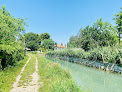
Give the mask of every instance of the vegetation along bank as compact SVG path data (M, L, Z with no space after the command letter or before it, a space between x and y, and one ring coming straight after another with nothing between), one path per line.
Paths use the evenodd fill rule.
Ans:
M79 32L75 36L71 36L68 43L67 44L67 48L66 50L56 51L47 52L46 55L49 56L53 56L62 59L70 61L75 62L82 64L84 64L87 66L95 67L100 69L112 71L113 72L122 73L122 67L121 69L122 63L122 27L122 12L121 10L118 14L115 14L113 19L116 21L116 26L114 26L108 22L104 22L103 23L102 18L97 20L92 26L88 26L84 28L81 28ZM120 9L122 10L122 8Z
M69 49L61 51L51 51L46 53L46 56L49 57L53 57L61 59L68 61L74 62L77 63L83 64L90 67L94 67L104 70L112 71L113 72L122 73L122 67L121 69L122 61L122 53L121 49L114 48L108 47L99 47L94 49L93 49L87 52L82 49L74 50L76 49L70 49L69 51Z
M88 92L86 91L84 91L86 90L82 88L82 91L80 88L75 82L76 81L73 81L71 76L69 72L70 71L63 70L59 64L55 63L50 60L47 59L39 54L32 54L36 57L37 57L38 60L39 74L40 77L39 82L42 82L42 84L40 88L39 87L39 91L44 92ZM91 91L87 91L89 92L91 92Z

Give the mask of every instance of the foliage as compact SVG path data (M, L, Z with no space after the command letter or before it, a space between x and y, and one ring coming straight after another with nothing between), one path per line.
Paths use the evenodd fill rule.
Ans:
M42 33L41 35L40 33L39 40L40 44L42 41L46 39L50 39L50 34L48 33Z
M118 62L114 59L117 57L118 51L116 48L106 47L103 48L99 47L97 48L93 49L95 50L90 50L88 53L88 57L90 60L94 60L97 61L95 60L106 62L116 63Z
M13 45L12 46L3 44L1 45L0 46L0 58L2 61L1 60L2 69L3 69L9 65L13 65L15 62L20 60L24 58L24 53L23 46L22 48L19 44L15 45L17 46Z
M42 52L46 52L46 49L42 48L44 47L42 46L37 50L41 52L42 50Z
M85 51L83 50L73 51L75 50L71 50L67 49L69 50L59 51L50 51L45 54L50 55L52 55L61 56L59 57L64 56L70 57L81 58L85 58Z
M48 55L54 55L62 57L63 56L71 57L78 58L86 59L96 61L97 62L98 61L109 62L118 64L122 64L122 53L121 49L113 47L99 47L95 48L87 52L86 52L83 50L77 50L73 51L75 50L71 50L57 51L52 51L45 53Z
M35 33L31 33L33 32L25 34L25 41L26 47L31 49L33 51L38 49L39 47L39 35Z
M50 40L50 35L47 33L43 33L40 35L36 34L31 32L32 33L29 33L25 34L25 40L26 47L31 49L33 51L38 50L42 51L40 50L45 51L48 49L49 50L54 50L54 45L58 44L55 42L51 39ZM24 37L22 38L21 36L21 41L22 39L23 41Z
M67 43L68 47L72 48L75 47L73 48L78 47L79 43L78 39L79 41L78 36L71 36L69 40L69 41L68 45Z
M117 26L116 26L118 34L119 40L119 45L120 43L120 42L122 34L122 11L119 12L120 13L113 15L116 16L112 19L116 20L116 22ZM122 10L122 8L120 9Z
M16 78L19 74L22 68L25 64L28 58L28 57L27 55L24 59L18 62L13 66L6 67L3 72L2 70L0 73L0 92L10 92L11 88L12 90L12 86L14 82L15 80L16 82Z
M40 82L43 82L43 86L41 86L39 91L46 92L82 92L75 82L73 81L71 76L68 71L64 70L56 63L54 63L47 59L43 57L40 57L40 55L37 55L37 56L39 63L39 68Z
M42 45L44 48L45 49L50 49L54 50L54 45L58 44L56 43L51 39L45 39L42 44Z
M24 58L24 52L23 47L24 49L23 45L24 46L22 42L18 39L20 35L24 34L25 33L25 29L24 26L27 25L25 21L24 23L24 19L16 18L13 17L8 11L5 7L6 6L2 6L0 9L0 57L1 63L0 61L0 66L2 65L2 67L0 67L0 70L1 68L3 69L9 65L13 65L15 62L20 60Z
M5 7L6 6L2 6L2 8L0 10L0 45L1 43L4 44L2 43L7 44L11 44L11 42L13 42L18 38L16 37L20 35L20 33L24 33L25 31L24 25L28 25L24 22L24 19L16 18L15 18L12 16L11 15Z
M78 35L76 36L71 36L70 41L69 39L68 47L73 47L82 48L86 51L90 50L91 49L96 48L98 46L102 46L102 47L106 46L110 46L108 45L112 46L116 45L118 38L117 39L117 34L115 29L110 23L106 22L102 22L102 19L96 21L92 27L88 26L86 28L82 29L80 29L80 31Z
M122 64L122 49L119 49L117 54L115 58L117 64Z
M118 39L117 38L117 34L115 28L112 26L113 25L107 22L103 23L101 18L99 21L98 19L96 23L94 23L93 28L92 38L96 41L97 41L99 46L110 46L108 45L112 46L116 44Z

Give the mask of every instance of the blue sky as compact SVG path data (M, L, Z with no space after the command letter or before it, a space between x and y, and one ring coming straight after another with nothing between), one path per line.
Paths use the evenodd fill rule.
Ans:
M48 33L52 36L50 37L59 44L64 43L62 44L66 44L71 36L74 35L76 35L80 29L86 27L87 25L91 25L90 26L98 19L102 18L104 22L105 21L109 22L114 25L115 25L115 21L112 20L113 16L120 11L120 7L122 7L122 0L0 0L0 6L3 5L7 6L6 7L13 16L17 18L28 18L26 21L29 26L29 27L26 28L26 33L31 32L37 33L39 34L47 32Z

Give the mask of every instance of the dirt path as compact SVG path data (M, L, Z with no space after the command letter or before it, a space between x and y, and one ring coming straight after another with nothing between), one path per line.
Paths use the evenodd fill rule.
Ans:
M28 84L26 85L28 86L22 86L18 87L18 83L21 77L21 75L23 72L25 67L31 58L29 55L29 60L27 61L25 65L22 69L20 75L18 75L18 78L17 76L16 81L13 85L14 88L10 91L13 92L38 92L39 86L38 79L39 81L38 68L38 60L35 56L36 60L35 67L35 72L31 75L32 77L32 81Z

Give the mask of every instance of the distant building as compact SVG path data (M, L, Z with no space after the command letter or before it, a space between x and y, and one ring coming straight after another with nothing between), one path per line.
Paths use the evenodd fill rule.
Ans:
M66 47L62 45L58 45L56 46L55 44L55 49L53 50L64 50L65 48Z

